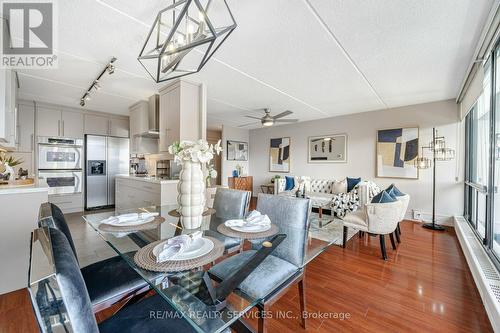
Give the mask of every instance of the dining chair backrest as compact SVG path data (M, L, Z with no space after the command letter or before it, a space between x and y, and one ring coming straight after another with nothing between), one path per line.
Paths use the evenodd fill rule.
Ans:
M229 219L239 219L244 218L247 211L251 196L251 192L224 188L218 188L215 195L213 206L215 213L211 219L211 227L215 227Z
M46 202L41 205L39 212L38 227L45 227L54 228L62 232L67 238L75 258L77 258L76 248L75 248L73 239L72 238L69 227L62 211L59 207L52 203Z
M53 228L48 228L50 236L50 240L58 287L68 317L74 332L99 333L98 328L87 289L79 267L67 238L61 231Z
M400 202L401 200L401 208L400 221L404 220L405 216L406 216L406 212L408 208L410 199L410 195L409 194L405 194L405 195L396 197Z
M279 233L285 233L287 237L275 250L272 255L287 261L298 267L302 267L304 263L307 236L309 227L310 200L305 198L299 198L284 196L259 193L256 210L262 214L266 214L270 218L271 222L279 227Z

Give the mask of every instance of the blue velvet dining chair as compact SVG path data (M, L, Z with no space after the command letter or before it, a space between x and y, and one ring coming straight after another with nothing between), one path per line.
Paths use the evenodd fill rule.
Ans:
M286 234L286 239L237 287L240 291L255 299L261 299L257 306L259 311L258 332L265 332L265 314L269 307L275 302L291 287L298 283L301 318L301 324L305 329L306 325L304 314L305 308L305 297L303 268L307 243L307 237L309 225L310 201L309 199L263 194L258 195L257 210L263 214L267 214L273 224L278 225L280 234ZM257 248L261 246L262 240L252 242L252 249L227 258L210 269L209 274L215 280L220 282L227 278L235 271L247 262L247 260L255 254Z
M91 303L95 313L103 310L120 301L133 299L139 297L150 289L148 283L126 263L124 259L119 256L115 256L104 260L96 262L81 268L81 272L90 296ZM40 206L38 225L40 227L47 227L56 229L62 232L67 239L73 255L78 263L77 253L69 227L63 214L59 207L51 203L45 203Z
M195 332L194 328L171 306L158 294L143 299L120 310L111 317L98 324L92 310L92 306L85 282L67 237L60 231L53 228L41 228L34 231L38 235L42 229L48 233L47 246L51 248L51 254L55 271L55 280L50 283L51 288L45 289L47 284L34 283L39 287L35 293L37 297L32 297L32 303L37 315L37 319L42 331L55 320L59 317L60 325L65 326L66 331L78 333L113 333L118 332L122 333L143 332ZM158 313L168 313L173 316L159 320L151 316L151 312ZM47 294L45 298L49 302L44 304L38 303L43 293ZM32 253L29 265L33 265L33 258L40 258L40 254ZM53 320L47 320L46 313L52 316ZM53 292L57 291L57 295Z
M221 235L217 231L217 227L221 224L230 219L243 219L248 211L251 195L251 191L246 191L222 188L218 188L215 195L213 206L215 213L211 218L210 223L210 228L205 233L205 235L213 237L224 243L225 251L232 252L239 249L241 244L241 240L237 238L233 238Z

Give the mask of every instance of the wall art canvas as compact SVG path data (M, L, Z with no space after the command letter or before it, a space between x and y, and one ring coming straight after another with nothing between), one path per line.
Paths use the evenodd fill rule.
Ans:
M309 137L308 149L309 153L308 159L309 163L347 163L347 134L337 134L335 135L327 135L321 136Z
M418 179L418 168L415 167L414 162L418 156L419 140L419 127L401 128L378 130L377 137L377 177L392 178Z
M290 172L290 137L284 137L282 138L275 138L270 140L270 150L269 154L270 172Z
M231 140L227 140L227 160L242 161L247 161L248 159L248 143L246 142L235 141Z

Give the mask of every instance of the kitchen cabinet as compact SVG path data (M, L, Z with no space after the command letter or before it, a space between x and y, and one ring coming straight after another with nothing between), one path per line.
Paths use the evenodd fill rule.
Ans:
M10 150L15 150L18 135L17 132L17 107L16 103L17 87L17 82L15 72L11 70L0 70L0 91L4 93L0 93L0 146Z
M128 138L129 136L129 122L127 119L115 118L110 118L109 121L109 135L119 137L124 137Z
M78 112L62 111L61 124L61 136L72 138L83 138L84 131L83 129L84 123L83 114Z
M123 118L115 118L97 115L89 114L84 115L84 130L85 134L101 135L108 136L129 137L129 123L127 119Z
M104 135L108 135L109 126L107 117L87 114L84 117L84 128L85 134Z
M34 149L34 141L35 119L35 108L33 103L18 103L18 119L17 130L18 134L17 151L22 152L32 152Z
M60 136L61 132L61 110L47 107L37 107L37 123L36 130L38 136L56 137Z
M160 132L159 141L159 151L166 152L171 144L177 141L186 140L194 141L206 137L206 103L205 90L202 84L192 82L182 79L178 79L171 84L165 87L160 90L160 121L159 128Z
M81 113L72 111L65 111L56 107L42 106L37 108L37 122L36 127L38 136L57 137L79 138L83 138L83 116Z

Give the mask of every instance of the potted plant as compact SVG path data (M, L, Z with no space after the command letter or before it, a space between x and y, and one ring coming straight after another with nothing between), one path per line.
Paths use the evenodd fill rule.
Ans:
M13 156L7 156L5 151L0 151L0 178L5 179L11 181L15 180L15 172L13 168L13 167L23 163L23 160L14 158Z
M219 139L216 145L209 145L207 141L201 139L197 141L186 141L176 142L169 146L168 150L170 154L174 155L174 161L182 167L179 177L177 202L179 206L178 210L180 214L183 227L187 229L195 229L200 227L202 222L202 216L205 205L205 185L203 173L203 167L207 165L213 158L215 154L219 155L222 150Z

